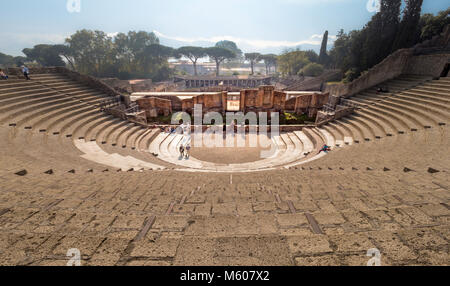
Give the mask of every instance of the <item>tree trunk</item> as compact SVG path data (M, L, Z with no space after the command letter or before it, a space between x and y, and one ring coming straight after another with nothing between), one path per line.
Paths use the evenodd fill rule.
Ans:
M251 63L251 75L254 75L254 64L252 60Z
M199 75L197 73L197 62L193 62L194 72L195 76Z
M216 77L219 77L220 71L220 65L219 61L216 61Z

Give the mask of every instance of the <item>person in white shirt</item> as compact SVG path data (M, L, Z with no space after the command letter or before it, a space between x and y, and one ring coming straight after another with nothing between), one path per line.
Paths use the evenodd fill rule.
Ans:
M27 80L30 80L29 74L29 70L28 67L24 66L22 66L22 70L23 74Z

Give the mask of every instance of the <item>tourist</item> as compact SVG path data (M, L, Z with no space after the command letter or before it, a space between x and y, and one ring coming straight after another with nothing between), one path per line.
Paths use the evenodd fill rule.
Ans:
M233 120L230 125L231 127L232 132L234 133L235 131L236 122L237 121Z
M388 88L380 87L377 89L377 94L382 93L388 93L389 91L389 89Z
M325 144L319 152L318 154L320 154L322 152L329 153L327 152L331 151L331 148Z
M182 134L184 134L185 126L183 120L180 120L179 123L180 123L179 128L180 129Z
M29 74L29 70L28 67L24 66L22 66L22 70L23 74L27 80L30 80Z
M182 124L182 134L185 135L189 135L190 133L191 127L189 123L188 124L184 125L186 124Z
M184 157L185 149L183 145L180 145L179 150L180 154L180 158L183 158Z
M5 80L9 79L8 78L8 76L4 73L2 69L0 69L0 79Z
M190 151L191 147L190 144L187 144L187 145L185 149L185 158L188 159L190 158Z

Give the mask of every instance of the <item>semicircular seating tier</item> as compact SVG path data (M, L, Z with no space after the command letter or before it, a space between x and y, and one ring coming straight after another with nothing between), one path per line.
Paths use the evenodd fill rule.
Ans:
M0 82L0 129L2 144L1 154L4 161L8 162L1 172L10 172L25 169L31 172L41 173L48 170L75 171L106 171L177 170L199 172L248 172L286 168L294 168L326 156L324 153L317 155L320 148L325 144L331 146L334 153L357 144L382 144L385 138L401 136L436 128L444 130L450 116L450 78L432 79L428 77L413 75L402 75L379 86L388 87L389 93L377 93L377 85L346 100L357 107L354 114L316 128L307 128L294 132L283 133L270 139L277 150L270 157L253 162L240 164L218 164L202 161L193 157L189 160L178 160L178 148L183 139L183 135L161 133L158 129L149 129L125 120L119 119L100 111L99 104L109 97L102 91L58 73L48 74L34 74L31 81L14 78Z
M274 136L270 139L271 143L270 150L266 151L270 153L263 159L252 162L236 164L218 164L199 160L192 156L187 160L181 157L178 150L181 145L185 145L191 141L191 135L187 135L172 133L160 133L156 139L150 145L149 152L158 156L158 158L174 165L182 167L182 171L222 172L244 172L268 170L283 167L290 167L299 165L311 160L317 159L327 154L324 153L319 154L313 153L321 147L326 136L320 137L321 132L327 133L325 130L317 129L320 132L316 133L311 129L305 129L302 131L297 131Z

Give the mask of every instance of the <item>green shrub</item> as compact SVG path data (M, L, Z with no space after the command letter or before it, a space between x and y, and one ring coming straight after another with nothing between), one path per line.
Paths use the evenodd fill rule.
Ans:
M301 73L305 76L316 77L322 75L324 71L324 67L322 65L315 63L310 63L304 67L301 71Z

